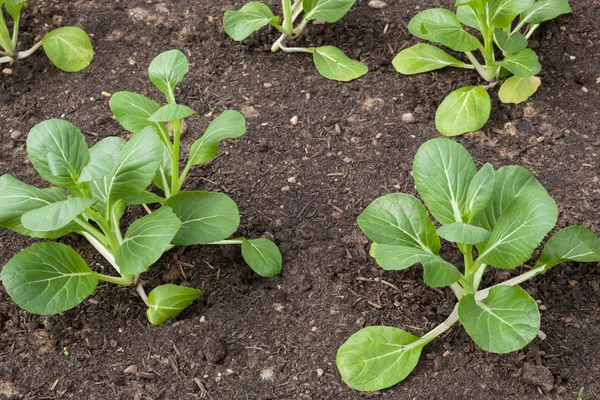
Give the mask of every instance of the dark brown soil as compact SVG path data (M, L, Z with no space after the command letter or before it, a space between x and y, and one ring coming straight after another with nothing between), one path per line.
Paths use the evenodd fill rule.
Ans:
M147 79L146 68L157 53L177 47L190 57L190 73L178 92L178 101L199 111L189 122L186 145L201 134L210 121L209 110L239 109L248 116L248 136L222 145L222 156L209 166L196 169L186 188L224 191L236 200L243 216L238 234L249 237L270 236L280 245L284 259L283 274L267 281L252 274L235 248L188 247L168 254L145 275L150 288L169 281L204 288L205 295L177 318L155 328L148 324L142 302L133 290L102 284L88 301L61 316L41 317L19 310L2 288L0 292L0 397L19 399L306 399L575 399L583 386L585 399L600 399L600 266L596 264L565 264L523 286L544 306L541 329L548 337L509 355L488 354L477 348L459 325L427 347L416 370L401 384L379 393L362 394L345 386L335 368L336 349L356 330L373 324L392 325L420 335L446 318L454 303L450 290L434 290L422 285L419 267L401 272L385 272L366 256L367 242L356 225L356 216L375 198L394 191L415 192L409 170L416 150L425 140L438 136L433 123L435 108L451 89L478 81L476 76L464 71L445 71L403 78L389 64L398 50L412 43L405 24L421 8L452 5L450 1L389 0L389 7L377 11L361 0L339 24L311 26L304 43L335 45L369 65L370 73L356 82L341 84L321 78L306 55L271 54L268 49L278 35L268 29L242 44L232 42L222 31L222 15L227 8L239 8L245 1L43 1L27 4L21 40L25 46L56 25L79 25L92 35L96 53L92 66L79 74L66 74L53 67L41 52L13 66L13 75L0 74L1 174L10 173L31 184L44 185L27 160L24 143L28 129L47 118L65 118L80 127L92 143L106 135L125 135L100 92L136 91L162 101ZM531 41L544 66L542 87L526 107L494 104L491 119L482 132L459 138L478 163L517 164L532 170L560 205L559 226L581 223L600 235L600 105L597 79L600 75L600 1L573 0L574 13L542 26ZM4 230L0 231L0 260L2 264L33 241ZM81 237L64 238L92 265L103 262ZM418 119L415 124L402 124L401 115L410 111ZM122 373L130 365L137 365L138 375ZM492 273L485 285L507 276ZM446 254L455 259L458 254L449 246ZM294 115L300 119L296 127L289 122Z

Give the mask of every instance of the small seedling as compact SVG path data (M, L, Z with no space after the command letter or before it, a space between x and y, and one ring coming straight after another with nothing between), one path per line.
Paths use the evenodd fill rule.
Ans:
M238 11L227 10L224 19L224 27L227 34L236 41L244 40L254 32L270 24L282 34L272 46L272 51L297 52L311 53L318 72L325 78L345 82L356 79L367 73L368 69L363 63L349 59L340 49L332 46L314 47L288 47L287 42L301 36L310 21L321 20L330 23L334 23L343 17L357 0L297 0L292 4L291 0L282 0L283 20L273 14L268 6L259 2L249 2ZM301 22L294 27L294 22L302 15Z
M456 0L456 14L449 10L440 8L421 11L408 24L409 31L415 36L428 41L441 44L457 52L463 52L470 63L463 62L437 47L427 44L418 44L401 51L393 60L394 69L403 74L412 75L440 69L448 66L476 70L488 84L484 85L463 87L450 93L440 105L437 111L435 120L438 131L447 136L455 136L481 129L490 117L491 102L488 90L502 82L498 95L503 103L522 103L535 93L541 82L537 75L542 69L535 52L527 47L529 38L543 22L571 12L568 0L460 0ZM480 39L468 32L463 25L480 33ZM483 63L472 53L477 50L481 52Z
M206 192L179 192L185 175L179 175L179 137L182 119L190 113L188 108L174 103L174 90L187 71L187 61L181 52L167 52L158 56L151 65L150 78L172 103L163 107L140 95L125 92L115 95L111 103L117 119L136 134L128 141L115 137L107 137L88 149L85 138L76 126L64 120L48 120L37 125L28 133L27 152L33 166L44 179L57 187L41 189L23 183L9 175L0 176L0 226L31 237L56 239L72 232L82 235L114 268L119 277L93 271L71 247L55 242L38 243L21 251L4 266L0 277L11 298L22 308L36 314L56 314L77 306L93 292L100 281L126 286L135 285L137 291L148 307L147 314L150 323L157 325L178 314L202 294L202 290L170 284L158 286L146 295L139 277L167 251L177 245L206 244L241 244L243 258L260 275L267 277L277 274L281 268L281 256L276 245L266 239L248 240L244 238L224 240L237 230L240 218L236 204L226 194ZM188 166L209 162L217 154L219 140L245 134L245 122L241 114L232 111L224 113L213 121L203 136L193 144ZM143 204L149 214L131 223L124 236L121 231L121 221L127 205ZM162 197L147 190L153 179L160 184L167 196ZM174 139L172 143L165 125L166 120L172 122ZM153 212L145 204L158 203L162 206Z
M27 58L42 46L50 61L58 68L67 72L76 72L88 67L93 57L93 48L89 37L86 32L77 27L64 27L53 30L44 35L42 39L29 49L24 51L17 51L21 11L27 0L0 0L0 63L14 63L17 59ZM2 4L13 21L12 36L9 30L3 14Z
M403 270L417 263L422 265L425 285L436 288L450 286L458 301L449 317L441 324L423 336L418 337L395 327L375 326L364 328L350 337L337 352L337 365L343 379L349 386L362 391L374 391L392 386L406 378L417 364L423 347L459 321L480 349L494 353L506 353L522 349L537 336L540 325L540 316L537 303L519 284L547 271L554 266L566 261L589 262L600 261L600 241L589 229L579 226L570 226L559 231L549 239L534 267L524 266L545 236L556 224L558 212L556 204L536 178L526 169L516 166L506 166L495 171L489 163L478 171L468 151L459 144L447 139L433 139L422 145L415 157L412 172L417 190L431 214L442 226L436 229L425 208L414 196L400 193L387 195L374 201L358 218L359 227L373 242L371 254L382 268L388 270ZM485 289L479 289L485 272L492 266L503 269L526 268L526 272ZM465 259L462 274L458 268L440 257L441 238L456 244Z

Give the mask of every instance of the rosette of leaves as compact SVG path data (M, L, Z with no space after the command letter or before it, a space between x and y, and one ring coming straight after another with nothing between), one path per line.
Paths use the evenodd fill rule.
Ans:
M450 93L439 106L435 120L437 130L447 136L455 136L481 129L489 118L491 107L489 90L500 83L499 98L503 103L522 103L535 93L541 82L537 75L542 67L535 52L528 48L528 41L541 23L571 12L568 0L456 0L456 12L439 8L421 11L409 22L408 29L416 37L441 45L466 56L468 63L456 58L438 47L423 43L402 50L392 61L397 72L408 75L418 74L448 67L454 67L475 70L488 83L484 85L462 87ZM474 54L478 50L482 56L478 59Z
M281 50L285 52L303 52L312 54L314 63L319 73L325 78L345 82L351 81L360 77L367 73L368 69L363 63L350 59L339 49L333 46L311 47L288 47L286 43L299 37L304 31L310 21L320 20L330 23L336 22L342 18L354 4L356 0L297 0L292 4L292 0L282 0L282 19L274 14L266 4L252 1L246 4L238 11L227 10L224 17L224 27L227 34L236 41L244 40L254 32L268 25L272 26L282 34L272 47L273 53ZM294 23L298 17L302 18L296 26Z
M336 363L343 379L349 386L362 391L374 391L392 386L406 378L417 365L423 347L459 321L477 345L483 350L494 353L506 353L522 349L536 337L540 327L540 316L536 300L518 285L565 261L588 262L600 261L600 240L586 227L570 226L560 230L548 240L535 264L524 273L485 289L479 289L482 278L489 268L513 270L527 262L548 232L552 230L557 220L557 206L537 179L526 169L516 166L507 166L496 170L487 163L478 172L468 150L449 139L433 139L422 145L415 155L413 173L416 187L426 207L415 196L399 193L386 195L371 203L358 218L359 227L373 242L370 253L384 270L402 270L418 263L422 265L424 283L432 288L450 287L458 300L450 316L441 324L420 338L396 327L374 326L365 328L352 335L338 350ZM464 264L461 270L440 257L441 238L455 244L464 256ZM428 211L440 224L437 228L428 215Z
M161 105L142 95L126 91L115 93L110 99L110 107L115 117L125 129L137 135L151 130L160 139L161 157L153 182L164 192L164 197L155 196L148 192L136 199L137 203L160 203L171 208L183 224L171 243L175 245L215 244L220 245L240 245L242 255L247 264L259 275L265 277L273 277L281 271L282 257L276 245L268 239L228 238L237 231L240 221L239 213L236 203L224 193L200 191L181 192L182 185L193 167L209 163L217 156L219 143L224 140L238 138L246 133L246 125L244 117L239 112L231 110L224 111L210 123L204 134L192 143L185 165L180 169L181 143L181 133L184 119L197 113L192 109L184 105L177 104L175 94L177 85L181 83L189 70L188 60L183 53L177 50L172 50L159 54L151 63L148 70L149 79L166 98L167 104ZM173 129L170 135L167 124Z
M85 31L77 27L62 27L51 31L44 35L41 40L28 50L21 51L17 50L21 12L27 0L0 0L0 63L14 63L17 59L27 58L42 46L50 61L58 68L67 72L77 72L87 67L93 59L93 48L89 37ZM3 7L13 21L12 34L8 28L4 15Z

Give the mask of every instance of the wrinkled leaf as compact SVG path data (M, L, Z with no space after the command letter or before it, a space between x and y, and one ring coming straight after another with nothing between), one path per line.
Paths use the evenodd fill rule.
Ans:
M119 248L115 254L115 261L120 268L122 274L126 275L143 273L155 262L160 258L181 226L181 222L169 207L161 207L161 208L133 222L127 231L123 241Z
M479 347L486 351L494 353L507 353L521 349L535 339L540 327L540 315L536 301L524 290L518 286L497 286L490 289L488 297L481 301L476 300L476 295L467 294L460 300L458 310L459 318L465 329Z
M172 242L176 245L183 245L206 244L226 239L236 231L240 221L238 208L234 201L223 193L211 192L183 192L168 199L164 205L171 207L183 224Z
M155 57L149 66L148 73L149 78L152 82L166 97L169 103L174 103L174 91L176 86L182 81L189 70L189 65L186 57L180 50L171 50L162 53Z
M188 164L195 165L206 163L212 160L217 155L219 142L225 139L231 139L239 137L246 133L246 122L242 114L237 111L231 110L226 110L211 122L201 138L195 141L190 150Z
M54 231L65 227L88 208L92 206L96 201L87 198L73 197L66 200L52 203L40 208L26 212L22 217L22 223L25 228L34 231Z
M277 246L272 241L262 238L257 239L242 239L242 243L241 247L242 255L247 264L259 275L263 277L273 277L281 272L282 260L281 254Z
M418 343L419 338L397 328L380 326L371 326L354 333L339 349L336 358L336 364L344 382L352 388L362 391L374 391L390 387L405 379L417 365L424 343Z
M233 40L240 41L245 39L256 31L272 22L279 23L279 18L273 15L268 6L259 2L249 2L242 7L239 11L227 10L224 16L224 28L226 32Z
M555 234L548 240L536 265L536 267L544 265L546 271L552 267L565 261L588 262L593 262L600 261L600 241L593 232L586 228L581 226L570 226L561 230Z
M349 10L355 2L357 0L303 0L303 9L305 13L304 19L308 21L313 20L322 20L329 23L335 22L342 18Z
M470 183L476 173L476 167L469 153L463 146L449 139L433 139L421 145L414 158L412 174L418 191L430 212L441 224L447 224L455 222L462 222L462 214L467 206L467 196Z
M504 81L499 89L498 96L503 103L509 103L518 104L524 102L536 92L541 83L540 77L535 76L525 77L511 76Z
M404 246L422 249L433 254L438 254L440 247L440 241L435 231L435 227L429 218L423 205L413 196L401 193L396 193L381 197L373 201L358 217L358 223L365 235L378 244L384 244Z
M515 75L521 77L527 77L536 75L540 72L542 67L535 52L529 48L513 54L508 54L499 64Z
M442 238L450 242L468 244L477 244L488 240L491 236L491 232L479 227L462 223L463 222L455 222L441 227L437 229L437 234Z
M85 68L91 63L94 53L90 38L86 32L77 27L62 27L49 32L41 40L45 53L53 64L58 68L66 72L76 72Z
M317 69L322 76L328 79L345 82L351 81L360 77L368 72L368 67L362 63L349 58L338 48L331 46L318 47L313 49L313 60Z
M440 105L436 113L435 123L438 131L447 136L457 136L469 132L474 132L482 128L489 118L491 110L491 101L488 92L481 86L469 86L455 90L448 95Z
M465 65L463 62L451 56L439 48L426 44L418 44L401 51L393 60L393 65L396 71L406 75L417 74L443 68L449 66L456 66Z
M151 305L147 311L147 317L151 324L155 326L159 325L166 321L168 318L172 318L177 316L195 300L203 294L202 290L171 284L166 284L157 287L148 294L148 301Z
M64 244L52 242L45 242L36 244L23 250L11 259L2 269L1 273L2 283L13 300L22 308L32 313L44 315L56 314L70 309L78 305L94 291L98 283L98 274L90 270L84 260L72 249Z

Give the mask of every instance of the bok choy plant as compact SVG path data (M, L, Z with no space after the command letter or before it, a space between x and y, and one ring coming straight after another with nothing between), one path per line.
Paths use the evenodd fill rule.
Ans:
M88 67L93 57L93 48L89 37L86 32L77 27L64 27L53 30L44 35L42 39L29 49L17 52L21 11L27 0L0 0L0 64L7 63L11 64L20 59L27 58L42 46L50 61L58 68L67 72L76 72ZM2 4L13 21L12 34L9 30L3 15Z
M456 52L463 53L469 62L461 61L437 47L422 43L403 50L394 58L393 65L398 72L408 75L417 74L440 69L448 66L475 70L487 83L483 85L462 87L450 93L440 105L435 118L436 128L445 136L455 136L481 129L489 119L491 104L488 90L501 83L498 95L502 102L518 104L524 102L537 91L541 81L537 75L542 68L535 52L528 48L528 41L541 23L571 12L568 0L456 0L456 14L449 10L439 8L420 11L408 24L409 31L416 37L443 45ZM479 38L470 33L463 25L479 33ZM483 62L472 53L476 50L480 51Z
M368 69L363 63L349 59L340 49L332 46L312 47L288 47L287 43L301 36L310 21L321 20L330 23L336 22L342 18L354 4L356 0L297 0L292 4L291 0L282 0L283 19L274 15L268 6L260 2L250 2L246 4L238 11L227 10L224 17L224 27L227 34L236 41L244 40L253 33L265 26L271 25L282 34L272 46L272 51L297 52L311 53L318 72L324 77L328 79L346 82L356 79L367 73ZM300 23L294 25L295 20L302 15Z
M152 131L161 139L161 161L158 166L154 182L165 194L162 198L147 192L137 200L141 203L151 203L160 202L164 205L170 207L183 224L171 243L177 245L213 244L222 245L240 245L243 258L254 271L265 278L277 275L281 269L282 257L276 245L266 238L253 239L239 238L228 239L238 228L240 221L239 213L236 203L225 194L216 192L193 191L179 192L192 167L208 163L217 156L219 141L240 137L246 133L245 119L239 112L231 110L225 111L212 121L202 136L192 144L184 167L180 170L179 163L181 152L181 131L183 120L196 112L190 108L176 103L175 94L176 86L182 82L189 69L188 61L184 54L176 49L159 54L151 63L148 70L149 78L158 90L164 94L167 104L162 106L142 95L131 92L119 92L114 94L110 101L110 107L115 117L125 129L135 134ZM172 137L170 136L167 123L172 127Z
M579 226L570 226L560 230L549 239L533 267L524 266L545 236L556 224L558 212L556 204L536 178L526 169L516 166L506 166L495 171L491 164L486 164L478 171L468 151L459 144L448 139L433 139L422 145L415 155L412 173L416 187L428 210L441 226L436 229L425 208L415 196L399 193L386 195L371 203L358 218L359 227L373 242L370 253L384 270L403 270L417 263L422 265L425 285L436 288L450 286L458 301L451 314L445 321L420 338L396 327L374 326L365 328L352 335L337 351L337 366L343 379L349 386L362 391L373 391L392 386L406 378L417 364L423 347L459 321L477 345L483 350L494 353L506 353L522 349L536 337L540 327L540 317L537 302L518 285L565 261L588 262L600 261L600 241L589 229ZM505 281L484 289L480 288L484 274L492 267L510 270L523 266L526 271ZM440 257L440 238L456 244L464 257L463 271Z

